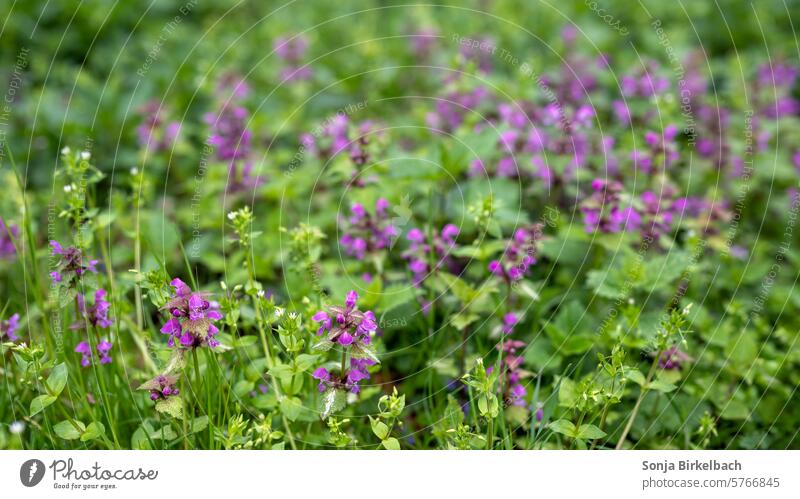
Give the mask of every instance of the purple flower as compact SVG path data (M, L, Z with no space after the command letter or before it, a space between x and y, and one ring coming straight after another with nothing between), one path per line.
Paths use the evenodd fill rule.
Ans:
M176 277L170 282L175 291L173 297L161 308L168 310L171 316L161 329L161 333L169 336L168 345L173 348L177 343L182 348L192 349L206 345L214 349L220 343L214 338L219 331L214 322L223 318L217 303L207 300L208 293L192 292L188 285Z
M7 337L10 341L14 342L18 340L16 334L19 324L19 314L15 313L6 320L0 322L0 339Z
M432 240L428 243L422 230L415 228L410 229L406 236L410 248L403 253L403 257L408 263L408 267L412 274L414 286L420 286L428 274L433 271L429 267L429 258L432 250L435 261L434 269L445 267L450 271L457 274L460 270L458 263L451 254L456 246L456 238L460 232L459 228L452 224L447 224L441 230L439 234L434 234Z
M88 367L91 363L92 351L90 345L84 341L80 341L76 346L74 350L76 353L80 353L82 355L81 362L82 367Z
M351 207L351 216L346 220L342 220L340 224L344 233L339 242L347 255L352 256L359 260L363 260L367 254L373 254L390 247L397 238L398 232L388 214L389 202L381 197L375 204L375 215L370 214L360 203L354 203Z
M518 228L508 243L501 259L492 261L487 266L490 273L510 282L521 280L536 262L537 247L542 235L542 224L538 223L527 227Z
M670 370L679 369L683 363L692 360L687 354L683 352L676 346L672 346L659 354L658 364L661 369Z
M504 390L504 399L507 404L518 406L525 406L524 398L527 394L527 391L522 383L520 382L523 374L521 367L523 359L517 353L519 349L525 347L526 343L516 340L508 340L497 346L503 355L502 366L504 381L501 385Z
M165 125L165 120L163 119L164 109L158 100L152 100L143 105L137 112L143 119L142 123L136 129L138 139L140 146L155 152L170 149L174 143L180 131L181 126L180 122L172 121Z
M150 393L150 399L154 401L163 400L169 397L179 395L179 389L175 386L177 382L177 378L175 376L167 375L160 375L143 385L144 389L148 389Z
M101 364L106 364L111 363L112 359L109 353L112 348L112 344L106 340L102 340L97 344L96 349L100 358Z
M0 217L0 259L10 259L14 257L16 253L16 251L13 240L19 238L19 230L18 226L12 223L6 224L4 220Z
M344 346L359 345L367 345L371 343L371 337L378 329L376 318L371 311L360 311L357 307L358 294L352 290L347 293L345 301L345 307L331 306L328 311L319 311L311 319L320 324L317 334L327 333L330 341Z
M515 313L506 313L503 318L503 323L502 330L503 334L512 334L514 326L518 323L519 320Z
M95 327L102 329L106 329L113 324L113 320L108 317L108 313L110 308L110 304L105 298L107 292L101 288L95 291L94 298L94 304L87 308L83 295L79 294L77 296L78 307L84 319L88 320L88 323ZM83 320L80 320L70 326L71 330L84 329L85 325Z
M96 266L99 260L87 260L79 248L73 247L64 248L56 241L51 239L50 244L53 258L58 257L56 264L56 270L50 272L51 281L55 284L61 284L70 287L77 287L80 277L88 272L93 273L97 273Z

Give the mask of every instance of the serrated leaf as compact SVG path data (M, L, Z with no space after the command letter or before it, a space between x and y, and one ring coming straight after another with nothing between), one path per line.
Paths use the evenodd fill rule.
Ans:
M303 372L309 371L313 367L317 364L319 358L317 355L307 354L301 354L297 356L296 361L297 370Z
M334 345L335 344L326 338L321 340L312 346L312 350L316 350L324 352L330 350Z
M155 409L159 412L167 414L177 419L183 419L183 406L182 399L177 396L172 396L165 399L159 400L155 403Z
M342 410L346 405L346 394L343 390L339 390L331 388L324 392L320 399L319 408L320 416L324 421L332 414Z
M80 438L86 427L82 422L75 420L75 426L69 420L64 420L53 426L54 432L61 438L67 440L74 440Z
M190 432L193 433L201 432L207 428L209 423L209 419L208 416L200 416L195 418L191 421L190 428Z
M29 416L33 416L37 414L57 400L56 397L49 395L41 395L34 398L31 402L29 412Z

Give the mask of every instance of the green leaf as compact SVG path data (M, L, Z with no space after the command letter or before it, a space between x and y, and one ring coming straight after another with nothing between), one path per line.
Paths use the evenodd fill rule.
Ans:
M399 442L396 438L392 437L382 441L382 444L386 450L400 450L400 446Z
M30 405L29 416L33 416L37 414L50 405L56 401L56 397L49 395L40 395L33 399Z
M312 350L316 350L324 352L330 350L334 345L335 344L326 338L321 340L312 346Z
M155 408L158 412L165 413L175 418L179 419L183 419L183 404L181 398L177 396L172 396L165 399L156 401Z
M81 441L85 442L91 440L98 438L105 434L105 429L103 424L99 422L94 422L89 424L86 428L86 430L81 437Z
M318 361L319 356L308 354L301 354L297 356L296 361L297 370L303 372L309 371L313 367L315 366Z
M676 385L659 380L654 380L649 383L647 388L653 390L664 393L668 393L673 391L677 388Z
M67 383L68 375L67 367L65 363L61 363L52 368L47 380L47 385L52 395L57 396L62 392Z
M572 437L576 436L576 430L575 426L572 422L565 419L559 419L548 424L548 428L557 433L563 434Z
M330 415L343 409L346 405L346 393L342 390L331 389L326 390L320 400L319 407L320 416L323 420L327 419Z
M195 433L200 432L207 428L209 421L208 416L200 416L193 419L190 425L190 432Z
M387 425L378 419L374 418L371 415L370 418L371 427L373 432L380 440L384 440L388 437L390 429Z
M282 413L291 421L295 421L298 417L303 408L302 402L299 398L295 397L283 397L280 401L280 408Z
M587 440L601 438L606 436L606 433L596 426L591 424L582 424L578 430L576 438Z
M67 440L74 440L80 438L86 427L82 422L75 420L75 426L69 420L64 420L53 426L53 429L60 438Z

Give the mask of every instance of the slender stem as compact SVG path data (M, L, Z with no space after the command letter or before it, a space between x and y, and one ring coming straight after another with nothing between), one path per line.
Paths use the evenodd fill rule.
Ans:
M616 446L617 450L621 449L624 442L631 428L640 408L644 396L648 390L648 387L656 371L657 365L658 365L659 355L656 355L654 358L644 384L642 386L637 400L626 425Z

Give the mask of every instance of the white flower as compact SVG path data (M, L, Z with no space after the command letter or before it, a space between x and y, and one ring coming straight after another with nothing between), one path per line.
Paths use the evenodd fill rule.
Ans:
M61 153L63 155L68 155L71 151L71 150L68 146L64 146L66 147L62 148Z
M276 307L275 309L274 316L275 314L276 318L279 318L283 316L285 312L285 309L281 307Z
M264 298L265 296L265 292L262 288L262 290L258 290L257 294L258 298Z
M230 211L227 216L229 220L233 220L235 218L236 214L236 212L234 211Z
M136 167L132 167L130 170L130 174L133 176L137 175L138 173L138 168Z
M80 153L81 159L86 160L87 160L91 157L91 153L88 151L83 151Z
M9 431L13 434L20 434L25 430L26 424L22 421L13 421L9 426Z
M72 185L70 184L68 184L63 187L64 192L68 193L72 191Z

